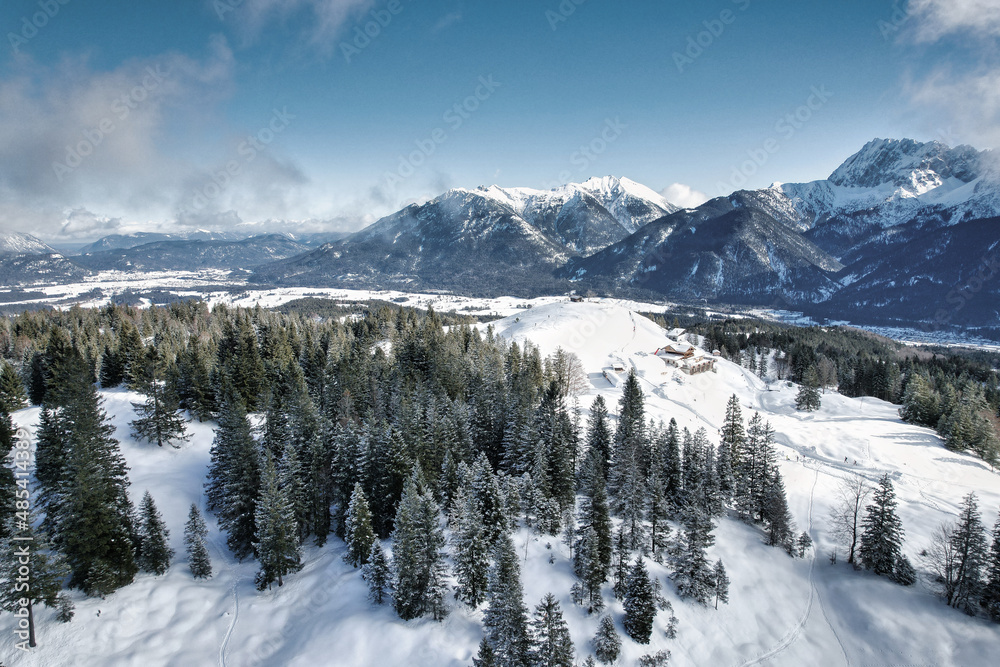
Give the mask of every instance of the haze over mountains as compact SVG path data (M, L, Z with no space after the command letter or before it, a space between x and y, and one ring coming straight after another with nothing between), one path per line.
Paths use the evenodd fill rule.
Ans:
M680 209L649 188L624 178L596 178L547 191L496 186L451 190L426 203L411 205L347 237L320 245L321 237L296 238L275 234L238 239L205 231L186 236L142 234L102 238L69 260L29 235L6 235L0 242L0 266L12 282L61 279L89 270L195 270L207 268L254 270L250 280L258 284L444 290L482 295L559 293L571 290L686 301L790 308L825 317L867 323L911 325L922 323L980 328L997 326L1000 289L991 279L1000 266L1000 172L994 152L906 140L873 139L823 181L777 184L763 190L735 192L692 209Z

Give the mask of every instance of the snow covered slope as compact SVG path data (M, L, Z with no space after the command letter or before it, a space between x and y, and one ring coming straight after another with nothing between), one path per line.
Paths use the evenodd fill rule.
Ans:
M0 232L0 255L15 254L13 255L28 254L45 254L56 253L57 251L39 239L29 234L18 232Z
M593 386L580 403L585 409L600 392L614 413L620 393L599 374L608 361L619 360L639 368L649 417L676 420L683 428L705 427L715 441L729 395L738 394L746 418L760 410L776 429L780 463L798 530L809 530L817 546L806 560L792 560L782 551L764 546L761 531L729 519L720 521L710 557L723 559L732 581L729 604L716 611L677 600L669 581L663 586L680 621L678 638L666 640L662 613L657 618L651 645L642 647L625 638L621 665L633 665L640 655L666 648L672 652L671 666L813 665L993 665L1000 642L998 627L948 608L921 583L908 589L826 559L834 544L824 524L840 477L860 474L873 481L886 472L894 479L906 535L905 550L920 569L920 553L941 521L951 520L963 495L975 490L989 525L1000 508L1000 480L980 460L946 451L932 431L901 423L893 406L873 399L849 399L827 392L821 410L807 416L794 411L795 388L773 381L770 385L730 362L718 361L718 371L690 377L667 367L650 353L669 340L662 329L618 304L554 302L525 310L493 324L500 335L535 341L545 354L560 346L581 356ZM12 617L0 615L0 664L34 667L131 665L322 666L432 667L469 665L481 636L481 614L455 608L444 622L399 620L388 606L372 607L357 571L343 563L344 544L335 538L323 549L307 548L305 568L279 589L259 594L252 586L256 563L233 561L210 519L214 578L199 584L190 579L182 546L182 526L190 503L203 504L202 487L212 435L210 424L191 424L194 437L181 450L136 444L127 434L135 393L104 392L131 471L133 499L149 488L165 517L177 555L166 576L140 575L135 583L102 600L75 595L78 616L70 625L57 624L50 610L38 612L40 647L29 656L16 655L11 637ZM569 591L574 579L568 549L560 540L521 532L516 535L527 604L532 608L547 591L555 594L563 608L581 662L592 650L590 643L599 621L571 603ZM17 424L30 428L39 420L37 407L15 413ZM620 603L608 605L622 634ZM650 570L664 581L665 569L650 562Z

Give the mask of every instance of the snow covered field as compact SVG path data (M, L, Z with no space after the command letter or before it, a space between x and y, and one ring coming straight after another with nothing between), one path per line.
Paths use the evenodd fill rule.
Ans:
M162 272L140 272L104 271L84 282L63 284L43 284L23 287L25 291L42 293L46 296L20 301L1 301L9 309L43 303L58 308L68 308L74 305L85 307L99 307L110 303L111 299L127 293L140 293L151 290L171 293L180 298L200 299L212 306L222 303L231 306L274 308L297 299L311 297L356 302L372 300L392 301L401 305L424 309L431 307L440 312L452 311L474 315L490 315L507 316L535 306L565 301L565 296L538 297L530 299L514 297L482 298L468 297L444 293L419 293L388 290L370 290L306 287L259 288L233 277L228 270L206 270L195 272L176 271ZM644 312L665 312L669 304L656 304L616 299L596 299ZM151 305L149 298L143 298L144 305Z
M580 355L593 387L579 402L583 411L601 393L614 413L620 394L600 373L615 359L636 367L646 394L647 415L694 429L704 426L715 442L729 395L738 394L745 418L760 410L775 428L780 463L798 530L809 530L816 546L806 559L790 559L783 551L765 546L760 530L726 518L719 523L711 559L722 558L731 577L730 603L717 611L678 600L661 566L649 562L650 571L658 575L680 621L677 639L665 639L665 615L658 615L651 645L641 647L624 636L619 602L609 604L625 642L621 664L632 665L641 655L668 648L672 665L994 665L1000 652L1000 627L944 606L923 581L907 589L844 564L830 565L828 555L834 547L826 522L839 479L858 474L874 481L887 472L894 481L906 537L904 549L919 570L925 569L919 554L941 522L953 520L963 495L976 491L985 523L991 527L1000 509L1000 478L979 460L945 450L932 430L901 423L894 406L871 398L851 399L827 392L820 412L805 414L794 411L795 386L765 382L736 365L720 359L715 373L687 376L651 355L668 340L664 331L618 302L572 304L563 299L535 300L533 309L518 308L516 299L448 301L454 297L406 295L436 300L433 307L449 311L448 303L477 304L511 316L492 325L505 337L536 342L546 355L560 346ZM50 610L37 611L39 647L27 656L14 650L11 615L0 616L0 665L42 667L66 665L171 665L432 666L469 665L481 638L480 615L456 606L445 621L400 621L389 606L370 605L359 573L343 562L344 543L334 538L323 549L306 548L304 569L270 592L257 593L252 582L258 564L233 560L210 517L214 577L198 583L188 573L182 542L183 525L191 502L204 506L202 490L212 437L212 424L191 424L192 439L179 450L137 444L128 435L135 395L119 390L104 393L131 471L133 499L137 502L148 488L164 516L176 556L166 576L138 575L136 582L101 601L72 593L78 609L72 624L58 624ZM569 592L574 579L568 549L559 539L522 532L515 535L529 609L551 590L562 605L581 662L589 654L598 619L572 604ZM267 291L235 302L270 306L318 289ZM13 415L17 424L31 431L40 411L30 407Z

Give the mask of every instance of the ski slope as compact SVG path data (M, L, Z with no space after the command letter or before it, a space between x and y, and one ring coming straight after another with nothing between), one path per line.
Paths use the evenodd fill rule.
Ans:
M661 328L619 304L551 301L493 323L496 332L512 340L532 340L546 355L560 346L580 356L593 386L579 402L583 410L601 393L614 413L621 393L603 378L600 370L616 360L639 369L649 416L693 429L704 427L715 441L729 395L738 395L746 419L759 410L775 429L781 467L798 530L809 530L816 546L806 559L790 559L783 551L765 546L760 530L726 518L719 523L710 557L723 559L731 579L730 602L717 611L678 600L662 566L647 564L659 578L680 622L677 639L665 638L666 616L657 616L651 645L641 647L627 638L621 625L622 605L610 602L624 646L619 664L632 665L641 655L663 649L672 651L671 665L727 666L800 665L993 665L1000 650L1000 627L950 609L922 582L908 589L843 564L830 565L828 557L834 546L825 524L839 479L859 474L873 481L887 472L894 480L906 536L905 550L919 571L925 569L919 554L941 522L953 519L963 495L976 491L985 523L991 527L1000 508L999 477L978 459L945 450L932 430L901 423L894 406L871 398L851 399L827 392L820 411L806 415L794 411L795 388L774 380L768 383L721 359L716 372L688 377L650 354L669 341ZM176 554L171 569L162 577L140 574L135 583L100 601L72 592L78 611L72 624L58 624L50 610L37 610L39 648L26 656L13 649L13 617L0 615L0 664L9 666L204 665L384 666L431 667L469 665L481 639L481 614L456 605L445 622L398 620L390 606L371 606L358 572L343 562L344 544L334 537L325 547L305 549L305 567L279 588L259 594L252 585L256 563L234 561L210 516L214 577L197 583L188 572L181 538L190 503L203 504L202 486L209 459L213 425L193 423L191 441L178 450L138 444L128 436L135 394L117 390L103 393L130 467L134 501L148 488L164 516ZM529 610L550 590L559 598L582 664L599 621L571 603L569 593L574 580L568 549L560 539L520 531L515 536ZM37 407L15 413L16 422L30 431L38 421Z

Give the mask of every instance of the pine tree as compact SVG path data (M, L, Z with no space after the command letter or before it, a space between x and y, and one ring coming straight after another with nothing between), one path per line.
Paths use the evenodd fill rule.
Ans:
M988 558L985 575L985 582L981 602L989 617L996 622L1000 622L1000 516L993 528L992 542Z
M397 614L405 621L417 618L429 612L438 615L439 607L435 596L441 591L434 589L440 581L442 557L441 550L445 543L443 532L439 524L437 505L429 491L421 492L418 487L419 471L416 467L405 487L396 515L393 537L393 561L395 569L394 586L394 603Z
M980 598L983 586L983 571L987 564L988 548L985 530L982 525L976 497L974 493L970 493L964 498L957 525L951 535L951 561L947 567L951 575L946 592L946 600L949 605L972 614Z
M748 522L763 521L770 481L777 468L775 462L776 456L773 443L774 432L769 423L764 422L760 414L756 412L750 420L747 431L747 443L745 453L735 474L735 504L741 518Z
M276 581L279 587L283 585L283 577L288 574L301 568L301 551L294 511L286 489L279 487L277 470L272 456L268 452L261 478L261 493L255 509L255 523L257 531L253 545L254 550L260 563L260 569L255 578L255 584L258 590L262 591Z
M821 398L819 388L820 383L818 374L814 366L810 366L806 371L802 381L802 385L796 397L796 409L800 411L805 411L810 412L818 410L821 406Z
M620 600L624 598L626 590L628 571L628 565L631 553L624 526L620 525L615 537L614 543L613 562L612 566L614 579L613 584L613 589L615 597Z
M915 569L905 555L902 555L897 562L894 573L891 578L894 582L904 586L911 586L917 582L917 574Z
M370 554L372 545L376 539L371 523L371 512L360 483L356 483L347 512L346 529L347 552L344 559L356 568L365 565Z
M470 496L464 488L460 488L454 499L451 521L453 554L457 583L455 597L475 609L485 601L488 582L489 562L489 548L483 526L482 516L474 497Z
M730 583L731 583L721 559L717 561L714 570L715 606L716 610L720 601L726 604L729 602L728 596Z
M132 519L134 508L128 496L128 468L113 436L114 428L103 409L101 400L92 382L87 364L75 350L70 350L50 366L52 382L46 393L46 406L39 432L37 458L40 500L46 512L45 526L51 527L53 544L64 554L71 573L70 586L80 588L89 594L103 596L131 582L138 569L135 559L134 539L137 534Z
M488 603L483 619L486 639L492 649L497 664L512 667L523 667L528 665L528 652L530 645L527 626L527 610L524 604L518 559L511 538L504 536L498 543L494 556L494 565L491 570L487 595Z
M68 572L68 568L61 554L50 550L45 535L33 528L33 517L25 511L25 517L19 520L9 519L5 532L7 536L0 541L0 609L13 613L26 613L27 628L15 631L14 636L19 640L14 643L15 648L26 651L36 646L34 615L34 606L39 604L60 610L58 619L67 623L73 616L73 603L61 590L63 581Z
M613 556L612 524L609 512L605 483L602 477L595 473L591 473L587 479L585 492L579 510L579 524L578 533L582 536L588 528L594 530L594 540L592 547L597 560L592 566L602 575L598 584L606 581L607 574L610 568Z
M653 654L648 654L641 656L637 662L637 667L666 667L669 661L671 655L670 651L664 650L660 650Z
M8 521L16 515L18 496L27 493L27 479L22 480L20 488L24 490L19 493L19 488L12 469L3 463L14 449L18 441L12 420L4 404L0 401L0 540L8 536ZM28 448L28 442L18 444L18 449L24 449Z
M794 526L788 507L784 484L779 471L775 468L770 476L765 489L765 499L762 518L768 529L768 546L780 546L792 553L792 546Z
M46 375L47 371L45 359L45 355L40 351L35 351L27 362L24 370L25 376L25 381L30 402L34 405L39 405L43 403L46 391Z
M611 460L611 448L612 436L607 422L608 414L606 404L602 395L598 395L591 406L586 438L588 453L588 459L593 461L592 470L598 473L606 483L608 471Z
M683 475L678 426L675 419L671 418L667 428L661 438L662 440L660 447L663 452L663 461L664 469L663 480L666 499L675 510L680 507L683 493Z
M935 426L940 416L938 402L931 389L925 377L919 374L912 374L907 381L899 414L902 420L914 424L929 426Z
M166 573L173 553L168 544L169 533L157 508L150 493L146 490L142 500L141 507L140 546L138 556L138 564L143 571L159 575Z
M618 425L615 433L614 446L609 481L613 511L623 520L630 549L639 549L644 541L643 517L644 508L648 442L645 421L644 396L633 368L623 387L623 395L619 402L620 412Z
M265 370L253 324L247 314L239 314L235 322L229 321L225 323L222 339L219 344L217 370L221 378L219 385L232 387L247 410L254 411L262 406L266 397L265 387Z
M661 477L663 467L658 447L654 453L647 484L648 492L646 507L646 519L650 525L650 551L655 561L662 562L662 552L666 548L670 533L670 529L667 522L670 512L669 504L664 484Z
M184 540L189 560L189 566L194 579L210 578L212 574L211 560L206 545L208 530L196 504L192 503L184 533Z
M298 528L300 542L304 541L311 531L311 519L308 489L306 487L306 476L301 465L298 454L300 443L293 441L287 444L283 451L279 466L279 486L285 490L289 499ZM364 553L367 558L367 548Z
M146 371L137 380L139 390L147 395L146 403L132 403L137 419L130 422L133 438L155 444L162 447L164 443L183 442L188 440L190 436L186 435L186 422L178 412L179 407L176 397L163 378L165 372L163 359L155 347L150 347L145 356Z
M901 548L903 536L903 529L900 521L896 514L896 501L892 483L887 473L880 479L879 488L874 491L872 503L866 509L865 517L862 522L862 532L858 555L865 568L883 576L891 576L901 556Z
M143 371L143 357L145 350L141 334L133 322L128 319L122 319L118 333L118 343L116 354L123 371L123 378L130 389L137 389L142 379Z
M114 348L107 344L103 347L99 377L101 387L107 389L119 386L125 380L125 370L124 361Z
M492 647L485 637L481 640L477 656L473 657L473 663L474 667L499 667Z
M709 517L703 513L696 510L690 510L684 518L684 526L683 541L671 575L680 597L693 599L705 605L712 596L714 575L706 554L706 549L714 543L714 538L711 533L713 526Z
M616 661L620 653L622 645L621 639L617 632L613 620L610 615L605 615L600 619L598 631L594 639L595 656L597 660L605 664L610 664Z
M509 523L505 518L504 501L498 480L487 457L483 453L472 466L468 490L474 497L483 520L483 527L485 540L491 551L495 545L508 530Z
M587 602L588 612L598 611L604 607L601 593L601 586L607 579L607 571L601 563L599 551L599 541L596 533L592 527L587 527L581 531L574 550L574 571L579 579L582 593L578 602Z
M813 542L811 537L807 531L803 531L800 535L796 543L798 558L804 558L809 549L812 547Z
M626 588L624 603L625 614L623 624L627 633L632 639L641 644L648 644L651 636L653 624L656 613L656 607L653 590L646 567L641 557L638 557L629 573Z
M434 621L442 621L447 615L449 610L447 600L450 589L447 582L448 571L444 560L439 553L437 558L432 562L429 571L429 577L427 589L427 608ZM438 509L435 504L434 509L436 518ZM441 544L445 542L442 537Z
M575 488L574 467L576 441L572 431L572 426L555 382L551 382L544 394L535 415L536 431L539 445L536 449L533 474L536 483L545 490L546 495L558 501L560 511L572 504Z
M743 423L742 412L738 397L734 393L729 399L721 432L722 436L719 449L718 458L720 487L727 500L736 493L734 475L742 468L746 454L747 439Z
M369 599L376 604L381 605L392 592L392 571L384 551L378 541L373 541L367 563L362 567L362 576L369 588Z
M559 603L552 594L548 593L536 607L530 626L530 637L529 664L533 667L574 667L574 646L560 607Z
M27 395L23 381L11 364L0 360L0 407L7 412L14 412L23 408L28 404Z
M253 545L257 531L255 520L257 503L261 491L259 447L253 437L245 409L240 399L231 392L225 392L219 420L211 450L211 461L206 486L207 508L216 512L220 528L227 532L227 545L238 559L242 560L253 553Z

